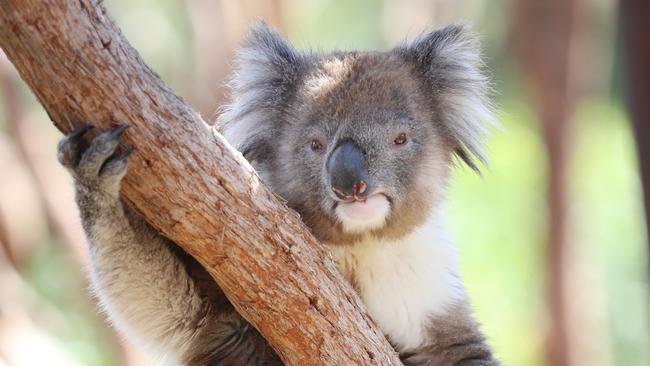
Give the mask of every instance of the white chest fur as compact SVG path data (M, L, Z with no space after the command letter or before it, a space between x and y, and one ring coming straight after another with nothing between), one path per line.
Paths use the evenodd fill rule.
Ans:
M444 313L446 306L455 300L465 298L464 291L457 272L456 255L454 246L444 233L437 220L433 216L427 223L405 237L394 240L382 240L370 237L351 245L330 245L333 256L339 268L348 279L357 286L361 296L370 314L382 330L400 351L415 348L422 345L428 340L426 329L429 317Z

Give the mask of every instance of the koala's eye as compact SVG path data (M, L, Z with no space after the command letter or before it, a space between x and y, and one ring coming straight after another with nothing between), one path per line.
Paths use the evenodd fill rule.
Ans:
M323 147L323 145L320 141L316 140L312 140L310 144L311 150L315 152L319 152L322 151Z
M402 145L406 143L407 142L407 138L406 133L402 132L403 133L399 133L399 135L394 139L393 144L396 145Z

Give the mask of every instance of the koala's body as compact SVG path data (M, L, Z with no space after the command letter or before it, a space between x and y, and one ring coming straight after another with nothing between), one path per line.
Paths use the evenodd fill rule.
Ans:
M243 153L262 177L300 215L316 237L330 248L337 266L361 296L369 312L407 365L497 365L474 319L458 272L454 246L445 231L443 205L454 153L475 170L474 158L484 161L481 145L491 114L487 95L488 81L484 74L476 37L463 25L450 25L388 52L299 53L274 31L260 24L253 26L245 46L238 55L232 99L219 118L217 126L229 142ZM244 321L199 265L129 211L119 200L119 183L126 170L126 154L114 154L122 128L99 134L85 151L81 151L81 129L65 138L59 146L59 159L74 174L83 225L90 241L93 286L112 320L124 332L174 363L193 365L281 365L278 357L254 328Z

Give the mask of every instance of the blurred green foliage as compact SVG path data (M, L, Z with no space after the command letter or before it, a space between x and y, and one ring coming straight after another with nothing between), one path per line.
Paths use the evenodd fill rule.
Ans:
M80 365L87 365L108 366L118 364L118 345L105 341L111 338L94 313L100 311L96 304L84 279L85 269L80 268L78 260L72 257L72 252L61 250L67 248L61 243L50 242L46 246L46 250L38 251L28 265L24 274L28 279L37 293L54 306L46 312L39 311L45 317L43 321L57 338L66 346L66 350L78 359Z
M532 112L519 100L503 100L501 119L506 132L497 132L488 144L492 162L481 178L464 169L457 170L450 197L450 220L455 238L459 246L462 271L477 313L499 356L506 365L543 365L545 320L545 226L547 221L544 194L546 190L545 156ZM570 302L574 299L595 308L598 323L603 329L584 329L583 338L602 337L610 349L598 349L591 351L606 365L646 365L650 362L648 317L647 252L641 195L633 137L619 103L604 99L593 99L580 104L574 118L574 141L569 177L571 193L569 205L569 242L575 252L570 273L576 276L576 285L568 295Z

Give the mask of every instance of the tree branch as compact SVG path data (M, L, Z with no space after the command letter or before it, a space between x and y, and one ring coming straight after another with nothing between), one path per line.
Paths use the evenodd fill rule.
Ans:
M288 209L259 179L248 163L162 82L129 45L101 5L91 0L0 0L0 45L60 130L67 132L84 121L90 121L103 129L117 122L127 122L132 126L124 138L137 149L122 187L122 193L127 202L155 227L197 259L216 280L238 311L261 332L288 365L398 365L400 360L367 314L358 296L337 271L327 252L309 233L296 213Z

